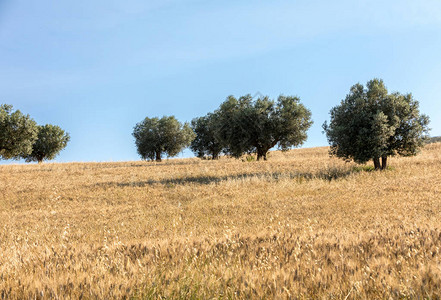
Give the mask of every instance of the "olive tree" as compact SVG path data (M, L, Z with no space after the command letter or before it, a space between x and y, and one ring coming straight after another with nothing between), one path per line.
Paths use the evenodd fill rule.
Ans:
M301 103L299 97L289 96L279 96L276 102L268 97L260 97L255 100L248 94L237 99L230 95L215 113L219 115L218 127L216 135L223 145L226 152L234 157L239 157L246 153L257 153L257 160L267 159L267 152L272 148L276 146L283 151L301 145L307 138L307 131L312 124L311 117L311 112Z
M173 116L165 116L160 119L156 117L152 118L147 117L142 121L135 125L133 133L138 154L144 159L161 161L164 153L169 157L175 156L185 148L189 146L195 135L188 123L182 124Z
M424 144L427 138L429 118L419 112L419 102L415 100L411 94L401 94L397 92L389 94L382 80L374 79L367 83L366 88L359 83L352 86L349 93L341 103L330 111L331 119L329 125L326 121L322 126L330 144L330 154L348 160L353 160L358 163L365 163L372 159L375 169L386 169L388 157L397 155L406 156L416 155Z
M13 111L13 106L4 104L0 106L0 159L19 159L21 156L26 155L32 152L32 146L37 137L37 123L28 116L30 115L23 115L19 110Z
M190 148L198 158L203 158L211 155L211 159L218 159L219 156L223 149L222 144L216 136L216 132L218 124L218 114L210 113L205 116L193 119L191 123L191 126L196 135L190 146Z
M39 163L43 163L43 160L51 160L55 158L59 153L62 150L66 147L70 139L70 135L58 126L49 124L37 127L38 131L37 139L32 146L32 153L25 155L21 155L27 162L36 161Z

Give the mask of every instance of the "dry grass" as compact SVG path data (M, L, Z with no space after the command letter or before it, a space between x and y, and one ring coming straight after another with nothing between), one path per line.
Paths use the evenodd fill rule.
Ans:
M393 169L383 172L370 172L328 157L326 148L293 150L287 153L273 152L268 162L243 162L239 160L202 161L195 159L172 160L161 163L136 162L118 163L83 163L0 166L0 298L164 298L331 298L340 299L371 298L441 298L441 143L427 145L421 156L410 158L391 159Z

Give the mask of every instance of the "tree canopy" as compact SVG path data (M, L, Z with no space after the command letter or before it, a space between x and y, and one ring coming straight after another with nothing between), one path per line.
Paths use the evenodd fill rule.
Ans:
M195 135L188 123L181 124L174 116L165 116L160 119L156 117L152 118L147 117L141 122L136 124L134 128L133 134L138 153L143 159L162 161L162 155L165 154L169 157L175 156L185 148L189 146Z
M42 126L38 126L38 132L37 139L32 146L32 153L25 155L21 155L27 162L36 161L40 163L44 160L52 160L57 156L59 152L65 148L70 139L69 133L67 133L58 126L49 124L47 124Z
M190 148L194 153L197 157L202 158L209 156L213 159L217 159L222 151L223 150L223 146L216 136L216 130L217 130L219 115L212 113L210 113L205 116L193 119L191 123L191 126L196 135L194 140L192 142Z
M366 88L359 83L352 86L349 93L339 105L331 109L331 119L329 124L326 122L322 125L331 147L330 154L348 160L353 160L358 163L365 163L372 159L376 169L385 169L387 165L387 157L396 155L409 156L416 155L427 139L429 118L419 112L419 103L413 98L412 94L389 93L381 79L373 79L367 83Z
M32 153L32 146L37 137L37 123L27 115L23 115L19 110L13 111L13 106L4 104L0 106L0 159L18 159L22 156Z
M226 152L234 157L239 157L246 153L256 153L258 160L262 159L266 160L268 151L275 146L284 151L300 145L306 140L307 136L306 132L312 124L310 111L301 103L298 97L280 95L276 101L272 100L265 96L260 97L255 100L248 94L237 99L233 96L229 96L220 106L218 110L215 112L218 116L216 136L223 146Z

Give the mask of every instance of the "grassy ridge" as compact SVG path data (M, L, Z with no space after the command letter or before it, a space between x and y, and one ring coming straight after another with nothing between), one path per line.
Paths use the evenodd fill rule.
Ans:
M195 159L172 160L161 163L136 162L118 163L84 163L0 166L0 297L15 298L120 298L125 297L154 298L164 297L177 298L347 298L426 297L437 298L441 293L441 143L427 145L420 156L409 158L391 159L392 171L373 172L328 157L326 148L300 149L284 153L272 152L269 162L244 162L237 160L202 161Z
M438 137L431 137L428 142L428 144L441 142L441 136L436 136Z

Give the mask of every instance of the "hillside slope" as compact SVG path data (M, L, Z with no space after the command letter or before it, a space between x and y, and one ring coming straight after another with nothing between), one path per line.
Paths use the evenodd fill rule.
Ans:
M427 145L419 156L410 158L395 158L391 160L392 171L371 172L328 156L326 148L298 149L286 153L272 152L267 162L247 162L225 158L218 161L204 161L196 159L169 160L162 163L142 162L112 163L82 163L0 166L0 296L13 299L58 297L117 298L132 296L136 297L207 298L213 297L250 298L285 298L294 297L361 298L440 297L441 291L441 143Z

